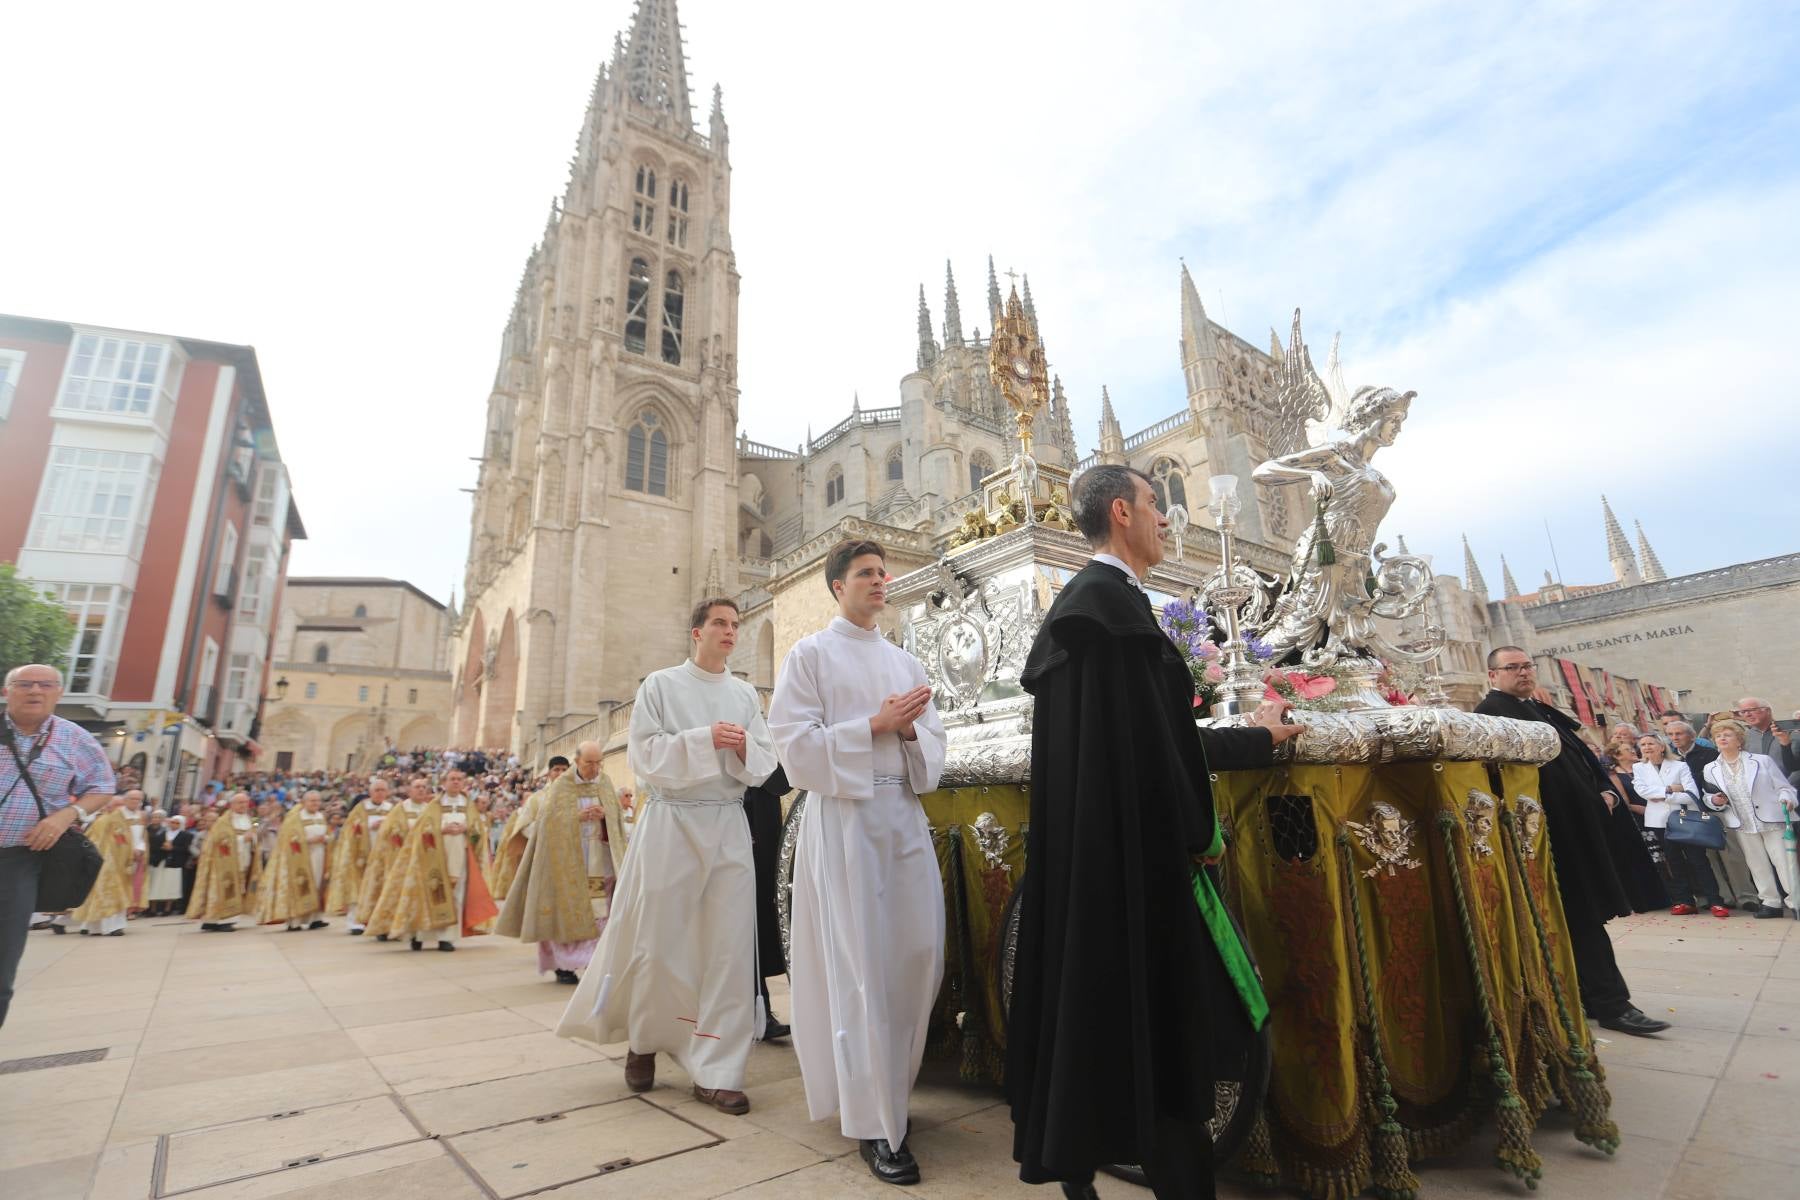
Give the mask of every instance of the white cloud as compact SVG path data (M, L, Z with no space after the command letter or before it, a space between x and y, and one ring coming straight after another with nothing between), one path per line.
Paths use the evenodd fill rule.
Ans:
M1154 0L1000 6L924 0L904 7L681 0L698 118L721 81L733 135L734 240L744 278L740 353L746 430L784 445L842 418L853 392L884 404L911 363L918 283L941 323L943 257L955 258L966 324L985 326L985 255L1029 273L1052 355L1077 404L1077 434L1090 439L1104 382L1133 428L1180 408L1176 256L1186 255L1210 308L1255 342L1299 303L1317 340L1342 326L1351 373L1422 391L1408 435L1382 462L1402 492L1395 519L1414 547L1448 554L1466 526L1492 579L1504 549L1526 583L1548 509L1569 577L1593 577L1599 490L1644 519L1671 570L1790 549L1786 522L1747 521L1736 543L1714 537L1716 487L1750 511L1792 511L1793 486L1763 438L1766 472L1662 482L1645 463L1645 447L1702 443L1666 428L1691 406L1742 429L1793 421L1780 320L1793 304L1796 22L1764 4L1478 7L1398 3L1242 7ZM314 4L302 13L230 4L36 6L8 18L12 45L37 47L0 77L0 111L12 112L0 199L0 310L255 343L313 541L295 553L295 570L404 575L440 595L458 581L485 399L518 273L561 184L594 72L631 13L624 0L508 6ZM1471 476L1499 434L1534 492L1509 501ZM1455 484L1467 504L1425 503L1439 482Z

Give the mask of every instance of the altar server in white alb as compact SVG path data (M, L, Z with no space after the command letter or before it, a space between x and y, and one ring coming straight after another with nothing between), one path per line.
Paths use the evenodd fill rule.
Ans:
M860 1140L862 1156L877 1179L898 1184L917 1182L920 1170L907 1145L909 1099L925 1047L929 1015L942 982L945 919L939 870L919 795L935 790L945 761L945 739L923 668L911 655L883 638L875 619L885 605L888 579L883 548L872 541L845 541L827 558L827 581L841 612L826 629L797 643L783 662L771 707L770 726L789 782L810 794L798 834L793 871L790 965L793 1037L813 1121L839 1113L843 1135Z
M654 1087L656 1054L666 1052L688 1073L697 1098L731 1115L749 1111L743 1088L750 1043L765 1025L755 978L755 899L752 848L742 803L745 788L764 781L778 765L755 688L731 675L726 665L740 626L735 601L710 598L697 605L690 619L693 658L648 676L638 690L629 726L628 765L646 785L601 941L556 1031L601 1045L628 1042L625 1080L635 1092Z

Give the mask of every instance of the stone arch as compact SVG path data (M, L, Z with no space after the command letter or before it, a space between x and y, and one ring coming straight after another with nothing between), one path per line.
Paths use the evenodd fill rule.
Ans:
M485 683L481 712L480 732L477 744L482 747L508 746L512 744L516 710L517 680L519 661L517 622L509 609L499 631L492 665Z
M479 731L482 695L486 681L483 677L483 651L486 641L486 629L483 615L477 610L470 619L464 661L459 670L459 680L456 691L455 716L453 743L459 747L472 746Z
M446 724L439 715L427 714L415 718L404 726L396 736L395 744L403 749L409 749L415 746L432 747L444 746L448 743Z
M329 769L342 770L354 768L366 750L371 721L365 712L359 711L338 720L332 727L329 735L325 766Z
M270 754L291 752L293 766L299 770L315 769L327 765L318 760L317 731L315 722L300 709L292 705L283 705L263 724L259 741Z

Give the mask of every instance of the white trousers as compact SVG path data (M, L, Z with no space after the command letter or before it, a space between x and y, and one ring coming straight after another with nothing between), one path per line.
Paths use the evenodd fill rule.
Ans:
M103 935L125 927L127 923L127 917L125 913L120 913L94 921L85 922L80 928L89 932Z
M741 804L705 805L653 800L644 807L620 872L609 919L592 958L555 1032L604 1046L624 1040L635 1054L667 1052L699 1087L741 1091L752 1041L759 1031L754 970L755 922L754 870L748 828Z
M1767 907L1779 907L1784 904L1776 883L1787 893L1786 906L1791 909L1796 907L1796 885L1794 856L1786 846L1780 829L1767 829L1759 833L1740 829L1732 831L1732 837L1743 853L1756 886L1760 902Z
M323 879L325 848L322 844L309 845L309 865L314 894L319 904L323 904L323 892L320 886ZM310 913L291 917L287 923L287 929L304 929L313 921L323 919L325 914L322 907Z
M352 903L347 910L347 932L358 931L365 929L367 925L359 919L354 903Z

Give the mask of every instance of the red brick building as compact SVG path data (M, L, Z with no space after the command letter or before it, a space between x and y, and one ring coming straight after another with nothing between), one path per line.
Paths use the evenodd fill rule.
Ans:
M245 768L252 760L291 539L305 537L276 442L255 351L246 346L0 315L0 472L10 502L0 506L0 556L63 603L74 617L62 714L97 732L120 765L137 766L153 802L187 799L208 781Z

